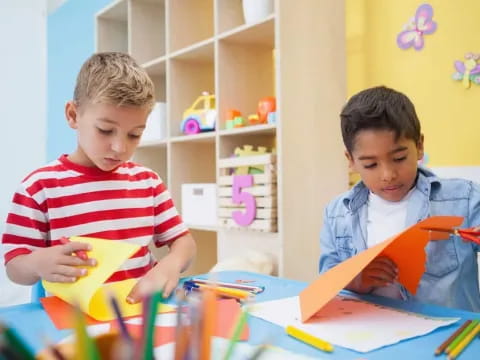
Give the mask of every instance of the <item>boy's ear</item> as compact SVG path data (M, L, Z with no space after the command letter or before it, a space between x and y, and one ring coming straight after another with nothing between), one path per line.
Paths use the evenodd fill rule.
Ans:
M78 126L77 121L77 116L78 110L76 104L72 101L68 101L65 106L65 114L67 121L68 125L73 129L77 129Z
M347 158L349 169L353 171L354 170L354 163L353 158L349 151L347 150L346 149L344 153L346 158Z
M424 136L425 135L421 134L420 138L417 144L418 159L416 160L420 160L423 159L424 155Z

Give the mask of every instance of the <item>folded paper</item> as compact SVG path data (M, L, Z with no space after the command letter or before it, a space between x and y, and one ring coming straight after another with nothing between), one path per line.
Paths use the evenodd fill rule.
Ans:
M398 280L410 293L415 294L421 278L425 270L426 255L425 247L430 240L443 241L449 241L449 236L441 233L426 230L426 228L453 228L461 225L464 217L448 216L435 216L422 221L400 233L348 259L325 272L299 294L302 321L306 322L346 286L373 260L380 255L389 257L399 267Z
M48 292L56 296L70 304L77 304L87 314L96 320L107 321L114 319L115 315L111 310L108 299L107 292L110 293L118 299L122 314L126 317L139 315L142 311L140 304L130 304L126 302L126 298L130 291L136 283L137 279L130 279L122 281L109 283L104 285L104 282L131 256L140 249L140 246L121 241L109 240L85 237L71 237L70 241L76 241L90 244L93 249L87 253L89 257L97 260L97 266L93 267L88 267L88 274L80 278L74 283L55 283L46 281L42 281L43 285Z

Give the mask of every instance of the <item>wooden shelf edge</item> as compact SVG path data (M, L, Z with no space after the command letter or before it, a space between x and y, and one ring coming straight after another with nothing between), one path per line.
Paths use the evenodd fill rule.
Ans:
M116 0L106 6L100 10L95 14L95 18L98 18L104 16L110 11L116 7L122 5L122 3L127 3L128 0Z
M261 25L265 24L271 21L274 21L276 17L276 13L272 13L272 14L262 20L261 21L250 24L243 24L232 29L217 34L217 38L221 40L226 39L237 34L241 33L241 32L249 30L258 26Z
M169 53L167 56L170 58L179 58L186 54L190 53L207 46L212 44L213 45L215 41L215 37L212 37L205 39L174 51Z
M229 129L224 129L219 131L219 135L222 136L233 136L242 134L257 133L272 133L272 136L275 132L277 127L276 124L267 124L263 125L252 125L239 128Z
M210 131L212 132L198 133L200 134L190 135L182 135L170 137L169 140L171 143L192 142L214 142L216 133L215 131Z

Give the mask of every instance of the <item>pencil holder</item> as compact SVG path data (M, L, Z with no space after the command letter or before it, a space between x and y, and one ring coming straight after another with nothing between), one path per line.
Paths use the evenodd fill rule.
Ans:
M121 338L118 332L112 332L97 336L94 339L100 354L101 360L107 360L120 359L117 355L119 350L117 347L121 342ZM78 358L75 354L75 343L69 342L58 344L53 347L48 347L37 354L36 359L39 360L57 360L59 357L55 355L54 351L58 351L66 360L77 360Z

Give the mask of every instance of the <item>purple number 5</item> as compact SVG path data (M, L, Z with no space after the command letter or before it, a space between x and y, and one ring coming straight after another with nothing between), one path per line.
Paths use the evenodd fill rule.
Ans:
M244 188L249 187L253 185L253 175L237 175L233 177L232 199L233 203L238 204L245 204L245 214L240 211L233 211L232 216L233 220L240 226L247 226L251 224L255 218L256 214L256 202L255 197L251 194L241 190Z

